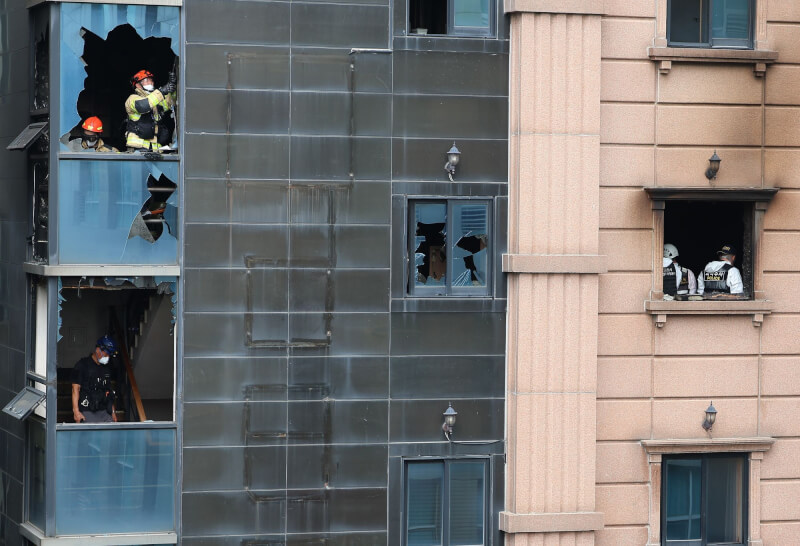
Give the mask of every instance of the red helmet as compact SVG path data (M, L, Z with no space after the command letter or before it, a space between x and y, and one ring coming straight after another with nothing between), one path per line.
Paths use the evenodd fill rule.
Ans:
M140 70L131 78L131 82L134 86L141 81L147 78L153 78L153 74L146 70Z
M102 133L103 129L102 121L96 116L93 116L86 119L82 124L82 128L89 131L97 133Z

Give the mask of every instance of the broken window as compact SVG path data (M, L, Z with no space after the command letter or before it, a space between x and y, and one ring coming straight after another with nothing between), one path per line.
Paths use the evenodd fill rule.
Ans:
M106 145L125 151L126 99L132 94L131 77L142 69L153 73L156 89L166 83L175 66L176 52L180 45L180 21L178 7L161 6L64 3L61 7L60 111L59 134L63 135L61 150L68 151L66 142L80 138L82 121L93 116L100 117L103 125L102 139ZM169 125L174 128L174 117L167 115Z
M476 35L492 35L494 2L490 0L409 0L409 33L413 35L459 35L463 36Z
M410 216L409 232L414 235L409 238L410 248L409 292L415 296L450 295L489 295L490 209L490 200L451 199L447 201L425 200L412 201L409 206Z
M152 264L171 265L177 263L177 237L178 233L177 198L178 162L78 160L61 160L60 165L58 224L59 233L58 248L60 264Z
M744 293L739 297L752 299L753 291L753 271L752 248L753 202L695 201L666 201L664 217L664 243L673 245L677 248L678 256L674 259L681 267L691 271L697 278L710 262L719 261L717 251L727 244L737 249L734 265L739 271L742 277ZM712 296L711 291L707 291L705 299L723 296ZM689 299L678 293L675 299ZM665 286L664 293L669 293ZM733 296L727 293L726 298Z

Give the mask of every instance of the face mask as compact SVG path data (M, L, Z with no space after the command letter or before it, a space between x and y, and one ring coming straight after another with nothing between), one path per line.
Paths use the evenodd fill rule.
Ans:
M88 137L84 139L88 147L96 147L98 141L98 137Z
M102 356L104 357L99 358L98 362L103 365L109 364L108 363L111 357L107 356Z
M143 85L143 87L146 91L151 92L154 90L154 85L152 84L146 84L148 85Z

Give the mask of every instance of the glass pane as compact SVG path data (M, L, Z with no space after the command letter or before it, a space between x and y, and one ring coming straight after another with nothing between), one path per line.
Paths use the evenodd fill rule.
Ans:
M175 429L130 430L112 429L92 430L57 430L56 499L56 534L90 534L113 533L165 532L175 530L174 508L175 486Z
M453 286L466 286L487 287L487 257L489 252L488 225L488 203L468 203L453 203L453 228L455 244L453 251Z
M749 39L750 19L749 5L751 0L714 0L712 11L712 38L719 38Z
M145 68L156 76L156 87L165 84L180 46L180 20L178 7L76 3L63 3L61 9L60 84L59 135L63 135L77 127L82 120L92 116L99 116L103 123L103 140L116 147L124 146L124 133L122 125L126 117L124 104L132 90L130 82L132 75ZM62 143L59 148L65 151L69 148Z
M29 464L27 485L28 511L28 520L42 530L45 530L45 478L46 474L45 467L45 446L46 436L44 423L31 419L29 423L28 432L29 452Z
M681 460L668 460L665 465L666 503L666 534L667 540L700 540L701 496L701 459L683 459Z
M43 392L31 387L26 387L21 391L3 408L3 412L18 420L25 419L44 398L47 395Z
M708 43L708 38L705 29L707 26L707 8L708 0L671 0L670 4L669 23L669 42L692 43Z
M407 522L407 546L429 546L442 544L442 516L444 465L442 462L426 462L422 463L407 463L407 502L406 506Z
M708 544L725 543L740 543L743 539L742 533L743 527L742 523L743 511L742 501L743 497L743 469L744 461L740 458L713 458L707 460L707 508L706 531Z
M480 545L484 544L485 484L485 462L480 461L472 462L455 462L450 465L449 485L450 489L450 518L449 522L450 544L455 546L472 545Z
M414 221L415 231L414 248L414 258L415 272L413 270L415 286L445 286L447 269L446 244L446 233L447 207L446 203L415 203L414 208Z
M149 162L140 161L76 160L61 160L60 165L60 179L58 196L59 260L60 264L177 264L177 195L178 163L171 161Z
M489 24L489 16L490 0L453 0L454 21L455 27L471 27L488 28Z

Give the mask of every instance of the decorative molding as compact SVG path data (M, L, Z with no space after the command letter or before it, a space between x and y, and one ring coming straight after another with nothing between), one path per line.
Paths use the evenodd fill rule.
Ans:
M768 65L778 61L778 52L770 50L719 49L713 48L688 48L657 46L648 48L648 55L650 59L659 62L659 73L668 75L672 67L672 62L702 62L725 63L753 64L755 77L764 77Z
M532 13L571 14L590 15L602 15L604 12L604 0L506 0L504 3L504 9L505 13L523 12Z
M778 191L778 188L721 188L699 187L645 187L644 190L653 201L655 205L658 201L675 200L718 201L744 201L769 203Z
M739 438L703 438L642 440L641 444L649 455L658 454L723 453L740 452L762 453L768 451L776 441L770 437L743 437ZM655 462L660 462L660 457L656 460L651 460L651 464Z
M644 303L645 309L648 313L655 316L657 328L663 327L666 323L668 315L752 315L753 326L761 326L765 315L771 314L774 307L773 302L768 300L718 300L682 301L646 300Z
M598 255L531 254L503 254L502 259L502 266L503 272L510 273L571 274L598 274L607 272L606 256Z
M502 511L500 515L499 524L500 530L508 534L521 533L583 532L601 530L604 525L604 514L600 512L547 513L537 513L519 514Z

